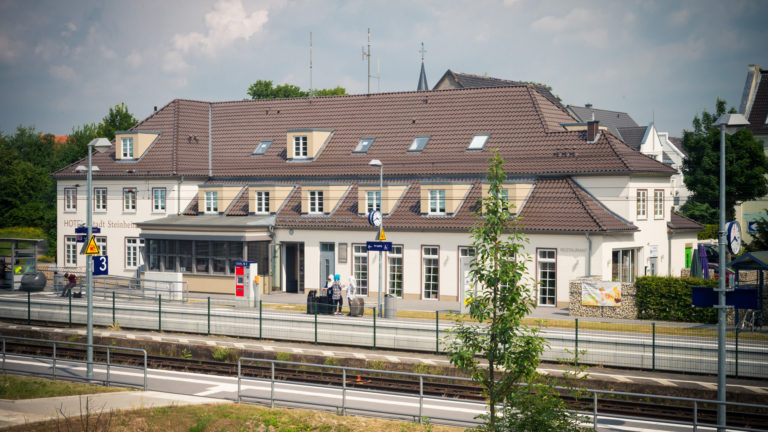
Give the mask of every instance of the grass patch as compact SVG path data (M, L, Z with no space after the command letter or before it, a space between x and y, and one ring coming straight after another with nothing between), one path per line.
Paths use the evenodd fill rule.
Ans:
M271 409L254 405L238 404L222 404L216 405L178 406L114 412L111 416L109 430L121 432L156 431L170 432L183 431L255 431L278 432L364 432L372 431L383 432L460 432L463 428L426 424L422 425L405 422L353 416L340 416L329 413L298 409ZM5 431L30 431L51 432L65 430L74 432L86 430L80 426L83 422L60 419L46 422L16 426Z
M0 377L0 399L9 399L13 400L78 395L108 392L112 392L127 391L123 388L106 387L58 380L56 381L40 378L2 374Z

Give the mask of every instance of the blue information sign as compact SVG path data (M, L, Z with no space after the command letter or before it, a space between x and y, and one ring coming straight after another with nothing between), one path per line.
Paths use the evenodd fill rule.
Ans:
M377 241L375 242L369 241L365 243L368 251L381 251L388 252L392 250L392 242L381 242Z
M757 309L758 301L758 289L738 288L726 292L726 305L731 306L737 309ZM718 304L718 294L713 287L692 287L692 302L694 307L712 307Z
M92 256L93 262L93 275L108 275L108 256Z
M235 261L233 265L243 267L247 267L251 264L256 262L252 261L246 261L238 260L240 261Z
M75 233L78 234L87 234L87 227L76 227L75 229ZM92 227L91 230L93 234L100 233L101 233L100 228L98 227Z
M759 230L758 226L757 221L749 221L747 224L747 231L751 233L758 232Z

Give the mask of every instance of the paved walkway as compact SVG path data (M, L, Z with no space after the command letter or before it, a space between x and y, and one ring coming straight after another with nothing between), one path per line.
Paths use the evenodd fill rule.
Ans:
M79 425L81 415L86 413L95 414L106 412L122 410L130 410L157 407L220 403L232 403L227 400L148 391L128 391L124 392L104 393L86 395L17 400L8 400L0 399L0 428L50 420L61 420L61 430L68 430L67 421L73 421Z

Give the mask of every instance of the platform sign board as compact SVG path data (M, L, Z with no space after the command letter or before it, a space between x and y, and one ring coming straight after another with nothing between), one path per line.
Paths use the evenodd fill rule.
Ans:
M93 275L97 276L98 275L108 275L108 256L92 256L93 264Z
M758 289L737 288L726 292L726 305L739 309L758 309ZM692 287L692 303L694 307L713 307L718 304L718 293L714 291L714 287Z
M392 249L392 242L376 241L378 242L366 241L367 251L379 251L390 252Z
M757 221L749 221L747 224L747 231L751 233L755 233L759 231L759 229Z
M88 230L87 231L87 227L76 227L75 230L75 234L87 234ZM102 233L101 232L99 227L91 227L91 230L92 234Z

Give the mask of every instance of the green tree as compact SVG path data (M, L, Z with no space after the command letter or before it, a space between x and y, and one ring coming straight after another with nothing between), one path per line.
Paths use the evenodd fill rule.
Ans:
M529 241L521 231L517 218L510 215L508 202L503 193L502 185L505 178L502 158L494 151L488 171L489 193L477 210L478 221L472 232L475 255L469 273L475 292L467 302L471 319L477 322L466 322L460 317L449 335L447 352L451 363L470 374L471 378L483 388L488 399L489 414L482 417L486 423L479 429L497 432L514 428L531 426L534 417L542 413L541 409L535 409L529 404L536 386L519 386L520 382L533 384L537 382L536 368L545 345L544 339L538 335L538 330L527 327L521 320L534 308L534 298L531 294L529 282L525 277L527 257L522 246ZM549 392L550 400L555 400L555 392ZM481 358L487 360L487 367L480 363ZM498 407L502 407L500 417ZM547 430L555 430L553 426Z
M110 108L108 114L103 118L101 123L97 126L96 131L98 137L104 137L111 141L114 139L116 132L128 130L135 126L138 122L132 114L128 110L124 103Z
M291 84L286 84L274 86L272 80L259 80L248 87L247 94L253 99L299 98L310 96L310 92L301 90L299 87ZM338 86L331 89L316 89L311 92L315 96L322 96L345 95L347 91L342 87Z
M684 182L693 195L681 209L682 213L702 223L717 223L719 206L720 130L714 125L718 118L726 112L726 102L718 97L715 114L704 111L692 120L693 131L684 131L682 145L688 156L683 163ZM751 131L743 129L732 135L726 135L726 220L733 220L735 213L734 208L736 204L754 199L768 194L768 181L765 176L768 172L768 161L764 153L762 143L754 138Z

